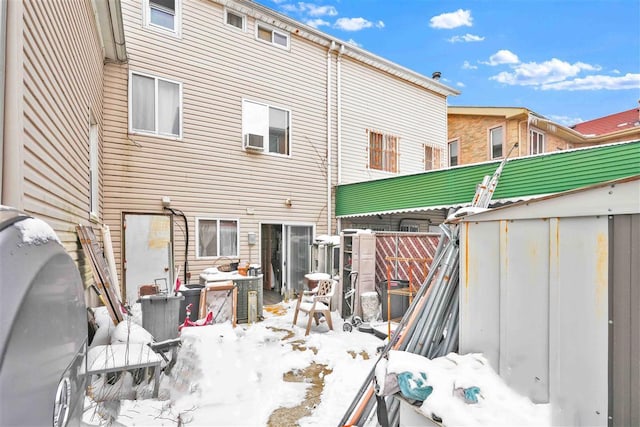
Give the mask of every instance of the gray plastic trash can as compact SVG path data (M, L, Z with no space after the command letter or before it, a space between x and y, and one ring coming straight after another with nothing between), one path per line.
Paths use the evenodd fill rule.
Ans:
M409 296L397 295L392 293L390 298L391 302L391 319L401 318L409 307ZM387 295L388 291L387 280L384 280L379 283L378 288L382 304L382 317L384 321L388 321ZM404 288L408 288L409 284L408 280L402 280L392 279L390 283L390 287L392 290Z
M179 292L177 295L173 294L167 295L151 295L141 297L142 321L143 328L153 335L156 341L162 341L178 337L179 313L180 303L185 297Z
M196 284L191 285L185 285L188 289L180 291L184 295L184 299L180 302L179 317L179 324L183 323L186 317L186 307L190 304L192 304L191 310L189 318L192 322L198 320L199 316L199 308L201 291L204 287L204 285Z

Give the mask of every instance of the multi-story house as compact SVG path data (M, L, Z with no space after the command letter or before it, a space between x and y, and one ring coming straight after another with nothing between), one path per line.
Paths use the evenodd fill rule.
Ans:
M25 1L3 1L0 6L0 135L0 195L2 204L15 207L46 221L52 226L66 250L78 264L87 284L92 281L89 265L85 261L76 232L76 224L97 224L101 221L102 199L101 171L102 167L102 138L105 122L103 111L103 82L105 61L122 61L126 59L120 9L107 7L107 2L75 1Z
M568 127L545 118L526 108L502 107L458 107L451 106L448 110L448 142L447 161L449 166L478 163L502 158L510 152L510 157L518 157L616 142L635 140L640 138L638 108ZM517 148L512 149L517 142Z
M286 17L252 1L190 0L130 0L121 2L128 58L127 64L107 64L104 75L103 219L112 231L115 256L120 265L123 282L130 300L140 285L161 277L171 281L178 267L187 279L208 267L236 261L261 264L266 289L299 288L309 268L310 244L315 234L335 234L334 189L335 184L414 173L425 169L425 152L431 168L444 167L444 156L436 155L446 149L446 117L447 97L458 93L432 77L425 77Z

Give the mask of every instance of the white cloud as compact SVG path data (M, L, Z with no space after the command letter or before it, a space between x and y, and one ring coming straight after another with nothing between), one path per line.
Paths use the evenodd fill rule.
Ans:
M640 74L627 73L625 76L618 76L593 75L575 79L545 84L542 84L540 88L543 90L565 90L569 91L588 90L617 90L640 89Z
M334 6L321 6L310 3L300 2L296 4L285 4L281 6L282 9L289 12L296 12L306 14L313 17L326 16L336 16L338 13Z
M464 62L462 66L463 69L467 69L469 70L475 69L479 68L475 65L473 65L468 61L464 61Z
M471 11L459 9L455 12L440 14L442 15L435 16L430 19L430 27L438 29L452 29L463 26L467 26L471 27L473 19L471 16Z
M545 117L547 117L551 120L555 122L568 127L581 122L585 121L580 118L574 118L566 116L553 115L549 115Z
M503 64L518 64L519 60L518 56L512 52L508 50L500 50L494 54L490 57L488 62L483 62L481 63L493 66Z
M385 26L384 22L381 20L380 20L374 25L378 28L384 28Z
M464 83L460 82L459 82L455 84L457 85L455 86L463 88L467 86Z
M505 84L523 86L532 86L547 85L552 83L561 82L573 77L584 71L590 71L599 70L599 67L593 66L589 64L578 62L573 64L555 58L541 63L529 62L531 63L521 63L513 66L513 72L502 72L489 78Z
M347 31L358 31L363 29L372 27L374 25L372 22L360 17L357 18L340 18L335 22L334 26L339 29Z
M317 19L310 19L304 22L308 25L314 28L317 28L321 26L328 26L331 24L330 23L320 18L315 18Z
M612 73L617 74L621 74L621 73L618 69L614 69L613 71L612 69Z
M452 43L461 42L479 42L484 40L486 38L480 36L467 33L467 34L460 36L454 36L447 40L448 41Z
M348 43L358 47L362 47L362 45L354 40L355 39L351 38L346 42Z

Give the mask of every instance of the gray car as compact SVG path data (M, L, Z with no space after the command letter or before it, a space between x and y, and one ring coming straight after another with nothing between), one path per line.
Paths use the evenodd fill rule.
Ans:
M53 230L44 222L7 207L0 207L0 426L54 426L77 425L81 423L86 384L87 315L82 279L74 262L64 249Z

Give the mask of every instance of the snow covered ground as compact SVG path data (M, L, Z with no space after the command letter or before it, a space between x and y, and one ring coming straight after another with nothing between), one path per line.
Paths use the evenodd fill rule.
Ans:
M115 425L136 426L259 426L276 425L333 426L337 425L378 358L376 350L385 343L372 334L355 331L350 333L342 330L342 320L337 313L333 313L334 330L330 332L325 322L313 327L309 336L304 336L307 317L301 313L296 328L292 326L295 301L265 308L265 320L252 325L240 324L234 328L228 323L182 329L182 343L176 364L169 377L163 377L160 389L160 399L149 399L147 389L142 400L122 400ZM405 372L426 373L427 383L434 391L420 409L426 414L436 413L449 425L549 425L546 405L534 405L527 399L510 390L492 370L481 355L452 355L432 361L415 355L402 352L393 352L386 368L388 374ZM122 322L111 335L122 342L124 329L132 335L144 335L145 331L134 324L139 320L134 314L132 323ZM479 387L478 403L470 403L453 390L474 387ZM85 422L95 425L105 422L97 415L95 405L85 409ZM321 393L316 400L310 396L314 393ZM290 408L289 414L278 408Z

